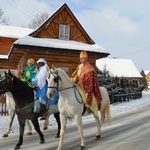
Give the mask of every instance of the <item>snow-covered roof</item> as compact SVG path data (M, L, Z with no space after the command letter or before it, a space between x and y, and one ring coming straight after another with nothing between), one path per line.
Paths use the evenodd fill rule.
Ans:
M26 28L20 27L10 26L4 25L0 25L0 37L16 38L18 38L23 37L27 35L33 31L33 29Z
M1 55L0 53L0 59L8 59L8 55Z
M28 36L24 36L26 37L21 38L14 42L14 44L21 45L36 46L40 47L57 48L66 49L81 50L85 50L91 52L95 52L108 53L105 49L96 44L92 44L94 45L84 43L71 40L63 40L47 38L39 38Z
M145 75L149 75L148 74L150 71L150 70L146 70L144 71Z
M127 59L115 59L107 58L104 58L96 60L96 65L98 68L99 69L102 71L105 69L108 71L109 71L110 76L115 77L135 77L140 78L142 77L138 70L137 69L132 61L133 60Z

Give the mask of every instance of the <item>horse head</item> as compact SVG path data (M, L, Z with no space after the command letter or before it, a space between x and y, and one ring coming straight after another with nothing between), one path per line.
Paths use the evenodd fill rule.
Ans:
M53 65L52 66L48 73L47 80L48 86L47 93L47 97L51 99L53 99L56 92L60 90L59 89L61 88L61 84L60 80L61 82L61 77L59 75L58 69L54 67L56 66Z
M10 90L13 80L13 76L14 77L10 71L9 69L8 73L4 72L5 74L5 75L0 82L0 94L2 94Z

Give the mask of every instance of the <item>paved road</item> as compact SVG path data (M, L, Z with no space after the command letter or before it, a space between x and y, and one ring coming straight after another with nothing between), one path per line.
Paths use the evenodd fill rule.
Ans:
M147 106L147 107L137 110L132 111L119 115L112 117L112 121L110 126L106 123L105 122L102 128L102 138L99 140L95 140L95 135L96 127L94 122L89 122L84 124L84 132L86 143L86 149L89 150L150 150L150 106ZM59 139L55 139L54 136L56 132L56 130L49 130L44 132L44 133L46 141L44 144L37 144L39 143L39 139L37 134L36 133L30 137L29 137L25 135L24 138L24 142L22 146L21 145L21 150L55 150L57 147ZM64 146L63 150L78 150L78 148L80 144L80 140L79 136L77 132L77 127L75 126L68 126L66 132L64 142ZM11 150L15 147L14 146L18 140L18 137L13 137L13 139L12 136L7 139L4 139L0 141L0 150Z

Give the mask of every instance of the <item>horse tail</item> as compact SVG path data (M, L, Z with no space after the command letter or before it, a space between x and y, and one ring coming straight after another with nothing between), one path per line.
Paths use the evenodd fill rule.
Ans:
M109 124L110 124L111 120L110 107L110 99L108 94L108 100L106 106L105 113L106 111L105 115L106 113L106 117Z
M108 123L110 124L111 120L110 107L110 100L109 95L106 88L104 87L100 87L102 95L102 99L101 114L101 119L102 123L101 121L102 125L106 117Z

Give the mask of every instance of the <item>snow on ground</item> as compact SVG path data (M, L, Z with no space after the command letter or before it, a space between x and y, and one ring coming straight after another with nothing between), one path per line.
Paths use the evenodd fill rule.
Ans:
M127 101L125 102L115 104L111 104L110 108L111 112L111 116L113 116L117 115L121 113L126 113L124 112L130 111L136 109L143 108L141 107L147 106L149 105L150 107L150 91L143 91L142 96L143 94L142 98L138 99L130 100L128 103ZM8 117L9 116L0 116L0 139L2 139L2 135L5 131L7 127ZM14 135L18 135L19 131L19 127L17 118L15 115L14 121L12 126L12 130L13 130L10 134L11 138ZM51 115L49 121L50 121L50 125L49 128L56 128L56 124L57 125L55 120L53 116L54 115ZM93 116L91 115L89 116L83 117L83 122L91 121L94 120ZM74 118L73 120L69 120L68 123L70 125L75 124ZM43 121L39 121L41 127L43 127ZM26 126L25 132L27 131L27 127Z

